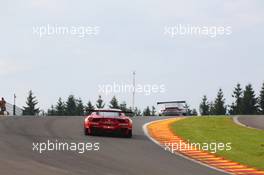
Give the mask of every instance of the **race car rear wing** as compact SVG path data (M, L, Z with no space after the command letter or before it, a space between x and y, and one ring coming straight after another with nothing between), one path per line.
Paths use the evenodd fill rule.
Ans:
M95 109L90 112L117 112L130 113L134 113L131 111L126 111L118 109Z
M186 101L167 101L163 102L157 102L158 105L162 104L166 104L173 103L173 104L178 103L186 103Z

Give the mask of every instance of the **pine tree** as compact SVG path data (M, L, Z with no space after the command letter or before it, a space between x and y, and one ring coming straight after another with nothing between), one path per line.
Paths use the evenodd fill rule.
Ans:
M229 115L235 115L236 113L235 112L236 106L234 102L229 106L230 108L228 111Z
M141 116L142 114L141 115L141 110L136 107L135 106L134 112L135 116Z
M214 115L225 115L226 113L226 109L224 95L222 89L219 89L217 96L214 103L214 108L213 106L214 110L212 111L214 111Z
M251 84L248 84L245 88L244 93L243 91L242 107L243 105L242 110L242 114L246 115L247 114L257 114L257 98L255 97L255 93Z
M149 106L146 106L148 107L144 110L143 115L146 116L150 116L151 114L151 112Z
M83 103L81 99L78 99L77 101L76 114L78 116L84 116L84 107Z
M120 105L120 110L125 111L129 110L127 109L127 105L125 101L123 101Z
M51 116L55 116L56 114L56 112L53 105L52 104L50 109L48 109L48 115Z
M202 101L200 105L200 113L202 116L205 115L209 115L210 113L210 108L209 103L206 96L204 94Z
M104 108L105 105L102 99L101 95L99 95L99 97L97 101L96 107L100 109L100 108Z
M118 102L118 101L114 95L112 99L111 99L109 107L111 108L118 109L120 108Z
M36 108L36 106L38 103L37 99L36 98L33 94L32 89L31 91L30 89L29 94L27 98L26 105L28 106L24 107L22 108L24 108L23 111L23 115L37 115L39 112L39 108Z
M259 102L259 106L260 110L259 108L260 114L262 114L263 116L264 112L264 82L262 86L260 93L259 98L258 104Z
M151 112L151 116L155 116L156 114L156 110L154 106L152 106Z
M191 116L197 116L198 114L196 110L197 109L192 109L191 114Z
M186 111L185 115L187 116L191 116L191 114L192 110L191 110L189 105L186 103L185 102L184 108Z
M132 108L133 107L129 107L128 109L127 107L126 113L127 111L126 115L132 117L134 116L134 112Z
M85 113L86 115L90 115L95 108L94 107L91 102L90 100L87 104L87 106L85 108Z
M57 104L55 108L56 111L56 115L61 116L65 115L65 112L66 108L65 103L61 100L63 99L59 98Z
M211 101L209 104L209 115L214 115L215 112L214 107L214 103Z
M232 115L238 115L242 113L242 98L243 92L240 84L238 83L235 88L233 92L233 93L232 97L235 98L235 102L231 104L233 105L230 106L230 110L229 113Z
M77 106L75 97L72 95L71 94L68 98L68 99L66 103L66 115L71 116L75 116L77 113Z

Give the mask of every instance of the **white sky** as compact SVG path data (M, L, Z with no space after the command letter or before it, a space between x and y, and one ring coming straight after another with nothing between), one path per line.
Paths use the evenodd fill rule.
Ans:
M219 88L223 89L228 103L232 102L231 93L236 83L240 82L243 86L251 82L258 92L264 80L263 34L264 28L264 3L260 0L218 0L214 1L206 0L199 1L193 0L182 1L172 0L136 0L132 1L122 0L72 1L52 0L15 0L11 1L0 2L0 18L1 22L0 43L0 76L1 80L0 95L5 97L8 101L12 103L13 92L17 94L17 102L20 107L24 105L28 91L32 89L38 99L40 107L46 109L60 97L66 98L70 93L82 98L84 102L91 100L95 102L98 96L98 85L102 84L123 83L132 83L132 71L137 71L137 83L144 84L164 84L166 88L166 93L146 95L137 93L136 100L136 105L142 108L148 105L154 105L157 101L168 100L186 100L193 107L197 108L203 95L207 94L210 99L214 98ZM164 27L178 24L185 24L205 26L232 26L232 34L228 36L219 36L215 38L190 36L171 38L164 35ZM32 30L33 26L45 25L54 24L65 26L88 26L95 25L100 26L100 33L97 37L79 38L72 36L49 36L40 38L33 34ZM131 93L115 94L121 101L125 100L131 105ZM112 95L108 96L102 95L104 100L109 101Z

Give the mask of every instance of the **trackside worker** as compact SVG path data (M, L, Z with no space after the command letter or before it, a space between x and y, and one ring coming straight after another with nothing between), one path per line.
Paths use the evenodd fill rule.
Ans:
M1 113L2 113L3 115L6 110L6 102L2 96L2 98L0 102Z

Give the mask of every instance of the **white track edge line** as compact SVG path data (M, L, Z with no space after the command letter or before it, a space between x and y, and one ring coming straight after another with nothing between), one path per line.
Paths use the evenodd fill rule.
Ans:
M233 121L234 123L243 127L249 128L250 129L261 130L261 129L248 126L240 122L238 118L241 116L235 116L231 118L233 118Z

